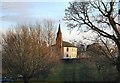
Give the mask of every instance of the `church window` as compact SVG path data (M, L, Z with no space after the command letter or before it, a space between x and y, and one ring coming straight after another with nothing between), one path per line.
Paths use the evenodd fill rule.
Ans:
M68 53L69 49L67 46L67 51Z
M68 54L65 56L68 57Z

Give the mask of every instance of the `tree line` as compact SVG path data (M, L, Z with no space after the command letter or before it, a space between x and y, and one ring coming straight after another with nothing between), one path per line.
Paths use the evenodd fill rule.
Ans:
M67 24L67 28L68 26L70 30L75 29L73 28L78 28L79 31L83 31L86 32L90 30L98 34L98 37L101 36L105 38L108 38L110 42L111 41L112 41L116 44L118 51L117 59L116 59L114 64L116 67L117 72L118 70L118 76L117 81L120 81L119 79L120 77L120 22L119 24L120 20L120 13L119 4L120 2L115 0L111 0L106 2L107 1L101 0L97 0L93 1L86 1L80 2L82 1L76 1L70 2L68 7L65 10L65 15L64 20L65 20ZM111 30L112 30L112 32L108 32Z
M29 83L27 82L31 80L35 81L38 80L42 80L42 81L48 76L51 71L52 68L58 63L59 63L59 58L56 53L52 50L51 46L54 42L55 34L54 30L55 25L52 20L45 20L45 21L41 23L37 23L33 25L28 24L21 24L16 26L12 29L8 30L6 34L3 35L2 48L3 48L2 53L2 69L3 69L2 73L3 77L13 77L16 81L20 79L21 79L25 82L23 83Z

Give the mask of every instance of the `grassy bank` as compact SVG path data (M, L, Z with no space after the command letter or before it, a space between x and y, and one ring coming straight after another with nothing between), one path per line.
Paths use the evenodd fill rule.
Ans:
M97 63L89 62L81 62L77 61L79 62L67 61L69 62L63 62L52 69L52 71L49 75L48 78L46 78L45 82L41 81L43 82L39 81L31 81L28 83L63 83L65 81L73 82L76 81L114 81L116 77L117 73L117 72L114 66L110 65L107 65L107 64L103 66L100 67L95 64ZM24 83L22 82L12 82L15 83Z
M52 72L46 80L49 81L114 81L115 79L117 74L116 74L117 72L114 66L110 65L107 65L107 64L103 66L99 67L99 66L95 64L97 63L87 62L81 62L83 63L79 62L65 62L61 64L54 68Z

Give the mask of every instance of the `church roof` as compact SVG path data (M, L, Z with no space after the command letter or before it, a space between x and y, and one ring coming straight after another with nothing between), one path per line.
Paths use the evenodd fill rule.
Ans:
M59 23L58 32L61 32L60 25Z
M64 41L62 41L62 47L77 47L72 44L68 42ZM56 44L52 45L52 47L56 46L54 45Z
M62 35L60 27L60 23L59 25L57 35L57 39L59 35Z
M72 44L68 42L64 41L62 43L62 47L77 47Z

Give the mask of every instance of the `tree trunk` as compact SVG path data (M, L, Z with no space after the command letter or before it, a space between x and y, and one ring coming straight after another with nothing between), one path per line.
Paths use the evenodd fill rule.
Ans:
M118 50L118 55L116 63L116 68L118 72L118 75L116 81L119 83L120 83L120 44L119 40L117 44Z
M23 79L24 83L29 83L27 77L23 77Z
M118 55L116 67L118 72L119 71L120 73L120 50L118 50Z

